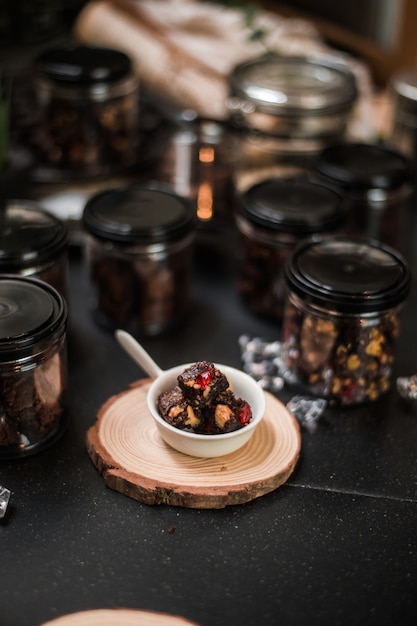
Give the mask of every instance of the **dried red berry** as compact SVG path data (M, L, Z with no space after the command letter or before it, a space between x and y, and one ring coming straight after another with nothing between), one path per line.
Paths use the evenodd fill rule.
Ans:
M209 368L200 372L196 378L196 382L199 384L202 389L205 389L211 381L213 379L215 372L213 368Z
M248 403L245 402L239 410L238 413L238 418L241 424L245 425L249 423L251 421L252 417L252 412L250 407Z
M349 382L351 383L346 384L342 391L342 397L343 401L350 403L353 401L358 390L358 385L353 382Z

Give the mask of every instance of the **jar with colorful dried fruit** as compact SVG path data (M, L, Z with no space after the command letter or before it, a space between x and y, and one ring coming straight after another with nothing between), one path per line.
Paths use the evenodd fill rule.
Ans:
M410 277L407 263L396 250L378 243L344 238L323 238L304 242L297 248L286 266L285 274L288 290L283 326L284 358L290 380L305 387L313 394L324 397L337 404L350 405L376 400L390 389L395 356L395 349L400 327L400 312L409 291Z

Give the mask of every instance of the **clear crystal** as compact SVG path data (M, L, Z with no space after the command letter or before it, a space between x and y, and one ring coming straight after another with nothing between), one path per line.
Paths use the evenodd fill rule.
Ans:
M284 386L284 381L283 377L275 376L270 379L270 383L269 388L273 393L277 393L277 392L282 390Z
M282 354L282 342L278 341L272 341L270 342L258 337L252 338L247 335L242 335L239 340L244 371L252 376L265 389L274 393L281 391L284 385L284 377L286 370Z
M301 425L305 427L312 432L316 429L319 420L323 414L327 406L327 401L322 398L311 397L299 395L294 395L288 402L286 406L290 412L294 415Z
M11 494L9 490L4 487L3 488L0 484L0 519L4 518L4 517L6 513Z
M246 348L247 344L248 343L250 339L248 335L241 335L238 340L240 347L242 351Z
M397 389L401 397L407 400L417 400L417 375L413 375L409 377L398 377L396 383Z
M285 384L293 384L297 382L296 378L285 366L283 343L279 341L268 342L261 338L252 338L247 335L242 335L239 340L244 371L253 377L260 385L264 389L276 394L282 390ZM327 405L327 401L322 398L296 395L287 403L287 407L294 415L301 425L313 432ZM417 377L414 385L417 399Z

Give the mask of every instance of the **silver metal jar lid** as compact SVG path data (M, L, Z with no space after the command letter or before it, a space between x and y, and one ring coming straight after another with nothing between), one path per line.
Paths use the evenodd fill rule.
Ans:
M294 57L285 57L272 52L263 57L240 64L232 72L230 78L230 98L228 104L231 110L239 108L245 113L258 111L275 115L325 115L350 109L357 96L357 89L354 75L347 66L324 58Z

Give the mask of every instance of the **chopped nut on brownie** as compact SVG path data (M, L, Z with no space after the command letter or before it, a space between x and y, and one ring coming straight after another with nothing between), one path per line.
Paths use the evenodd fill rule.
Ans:
M252 412L248 403L240 398L236 397L231 390L226 390L217 397L210 408L209 413L213 416L215 425L219 430L219 432L230 432L238 429L250 422L252 416Z

